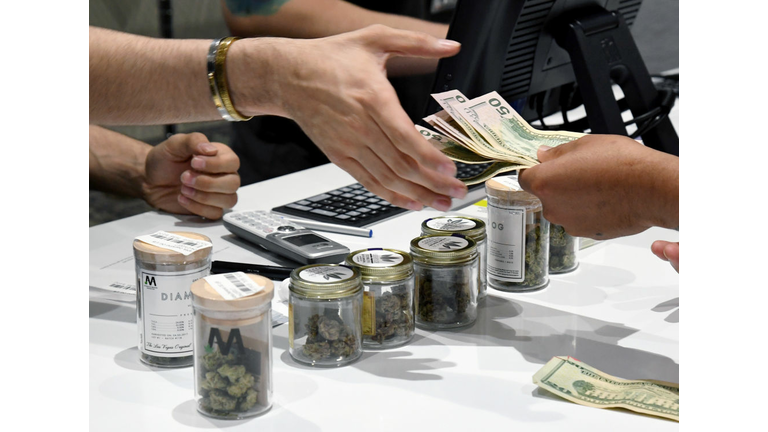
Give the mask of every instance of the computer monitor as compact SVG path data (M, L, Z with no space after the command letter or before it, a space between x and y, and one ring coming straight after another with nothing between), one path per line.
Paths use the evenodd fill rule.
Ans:
M463 43L459 55L440 60L432 90L436 93L456 88L472 98L495 90L529 122L573 106L573 99L584 104L587 124L570 124L570 129L588 129L593 133L629 135L621 113L628 108L636 120L641 137L646 146L679 156L679 138L667 116L676 96L658 92L629 30L641 8L642 0L458 0L447 37ZM620 104L613 95L612 84L618 84L625 95ZM439 111L440 106L430 99L426 108L426 115Z

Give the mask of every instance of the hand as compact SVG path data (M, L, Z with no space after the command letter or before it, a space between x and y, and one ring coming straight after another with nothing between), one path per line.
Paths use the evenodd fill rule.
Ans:
M678 196L679 162L677 157L650 149L627 137L612 135L588 135L573 142L549 149L539 149L538 156L541 164L522 171L519 176L519 181L523 189L534 194L542 201L544 217L553 223L561 225L570 235L600 239L607 239L639 233L652 226L678 228Z
M235 106L245 114L256 113L281 115L294 119L331 161L349 173L372 192L397 206L419 211L423 204L446 212L451 206L451 197L463 198L467 192L466 186L454 177L456 170L454 163L422 138L401 106L394 89L386 78L386 63L389 58L399 56L438 58L456 54L460 47L456 42L437 39L427 34L393 29L378 24L361 30L326 38L302 40L278 39L270 46L267 39L239 41L232 45L227 62L233 58L231 86ZM273 70L267 74L271 86L267 89L248 88L247 80L236 78L248 76L248 66L265 68L248 60L248 49L268 50ZM248 101L262 102L259 106L249 106ZM267 106L266 98L273 100L274 106ZM243 67L238 66L238 56L242 56Z
M659 240L652 243L651 249L654 254L661 259L669 262L675 270L679 273L679 242L671 242Z
M190 134L177 134L151 149L147 156L145 166L145 180L142 188L145 200L152 206L172 213L185 214L194 214L211 219L218 219L222 217L224 209L233 207L237 201L236 191L240 185L240 179L237 173L239 166L239 159L228 146L218 143L210 143L204 134L197 133Z

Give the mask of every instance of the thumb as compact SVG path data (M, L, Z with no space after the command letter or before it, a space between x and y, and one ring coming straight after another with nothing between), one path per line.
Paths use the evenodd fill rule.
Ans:
M213 144L211 144L205 135L201 133L193 133L189 134L175 134L162 144L166 145L166 150L174 159L181 160L186 160L196 155L212 156L216 154L218 150Z
M455 41L444 39L439 39L425 33L395 29L381 25L374 25L363 30L367 39L371 46L394 56L408 56L434 58L450 57L458 53L462 44Z

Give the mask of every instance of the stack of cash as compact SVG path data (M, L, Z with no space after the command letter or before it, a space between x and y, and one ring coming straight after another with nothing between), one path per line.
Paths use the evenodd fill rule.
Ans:
M679 421L679 388L678 384L652 380L627 380L611 376L570 357L553 357L546 365L533 376L533 382L542 388L572 402L587 406L599 408L622 408L650 415L663 417Z
M468 164L477 164L490 163L490 166L479 175L461 180L468 185L483 182L499 173L528 168L538 164L537 153L538 148L543 145L552 147L578 139L585 134L565 131L540 131L529 125L498 93L494 92L469 100L459 90L453 90L432 95L444 110L423 119L441 133L435 132L417 125L416 127L423 136L451 159Z

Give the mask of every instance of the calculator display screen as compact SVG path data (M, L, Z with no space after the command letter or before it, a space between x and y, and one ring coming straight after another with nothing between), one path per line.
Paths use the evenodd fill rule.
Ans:
M288 237L285 237L282 239L289 243L299 247L307 245L312 244L323 242L327 242L327 240L314 234L305 234L301 235Z

